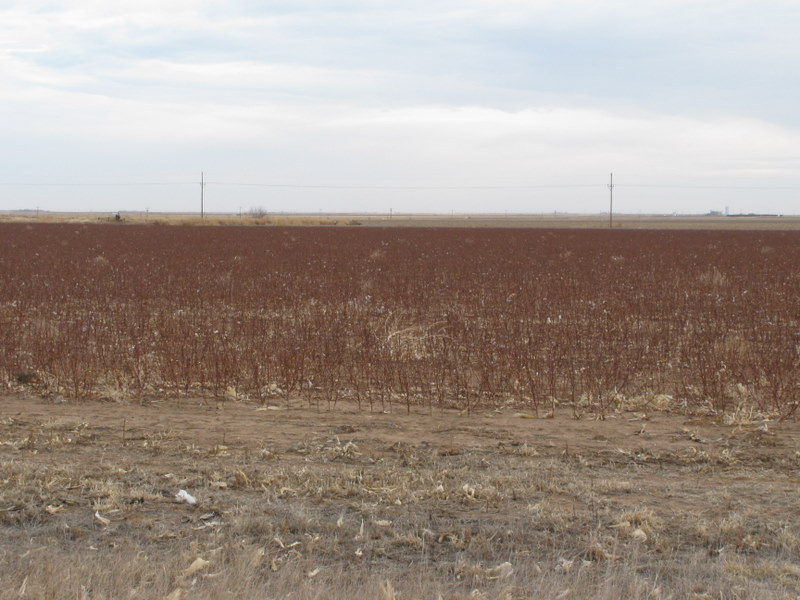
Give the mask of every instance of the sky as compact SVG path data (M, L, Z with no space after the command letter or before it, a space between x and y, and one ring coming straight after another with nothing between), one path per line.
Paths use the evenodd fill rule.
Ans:
M0 1L0 210L194 212L200 209L200 178L203 173L206 212L388 212L601 213L609 210L609 174L614 173L614 211L622 213L800 213L800 41L800 4L795 0L242 0Z

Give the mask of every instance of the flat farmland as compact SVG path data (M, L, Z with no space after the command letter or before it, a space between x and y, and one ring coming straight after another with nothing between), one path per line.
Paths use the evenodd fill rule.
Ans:
M800 310L800 233L792 231L663 231L466 229L173 227L51 224L2 226L0 232L0 377L45 394L67 398L207 396L267 402L277 397L330 408L346 399L366 409L489 409L512 406L541 416L561 405L580 415L599 414L642 401L719 414L750 408L785 419L798 407L798 325Z
M507 228L208 227L61 223L1 223L0 228L0 380L4 386L0 427L0 521L5 539L0 578L14 598L117 598L121 588L138 598L356 598L746 598L796 598L800 592L800 532L795 524L800 392L800 232L789 230L666 230ZM180 488L197 497L196 506L176 502Z
M335 226L485 228L597 229L609 227L609 214L519 213L474 214L396 213L296 213L255 211L241 214L223 213L207 213L202 219L198 213L121 212L39 212L30 211L0 211L0 222L15 223L57 223L86 224L109 223L173 225L278 226ZM619 214L613 216L613 229L733 230L800 230L800 215L739 215L735 216L705 215Z

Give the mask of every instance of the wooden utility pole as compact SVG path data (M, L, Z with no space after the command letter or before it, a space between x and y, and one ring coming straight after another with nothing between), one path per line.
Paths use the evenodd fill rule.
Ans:
M608 185L610 192L610 198L609 219L609 227L613 229L613 190L614 186L613 181L613 173L611 173L610 178L610 182Z
M201 189L201 219L204 218L204 174L205 173L201 172L201 183L200 181Z

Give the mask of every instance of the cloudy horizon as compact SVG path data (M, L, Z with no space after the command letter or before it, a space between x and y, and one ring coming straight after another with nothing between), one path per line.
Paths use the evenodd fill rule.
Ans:
M256 206L277 212L572 212L598 213L607 210L609 173L614 171L616 210L629 213L700 213L728 208L732 213L800 214L800 119L795 108L800 47L794 40L800 5L787 1L654 0L650 2L569 0L358 1L230 2L132 0L121 6L94 0L0 3L0 110L4 114L0 209L185 212L196 210L200 171L210 183L205 192L208 212L234 212Z

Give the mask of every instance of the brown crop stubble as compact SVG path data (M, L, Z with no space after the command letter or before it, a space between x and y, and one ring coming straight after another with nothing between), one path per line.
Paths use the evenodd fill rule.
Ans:
M800 233L789 231L671 231L268 228L214 228L49 224L0 224L0 375L11 385L38 386L43 393L82 397L123 394L142 400L159 395L213 394L221 398L304 400L312 405L333 408L343 398L371 408L453 407L466 411L512 405L538 413L567 403L578 417L587 412L602 416L624 404L658 397L690 411L731 411L744 405L783 418L794 414L800 401Z

